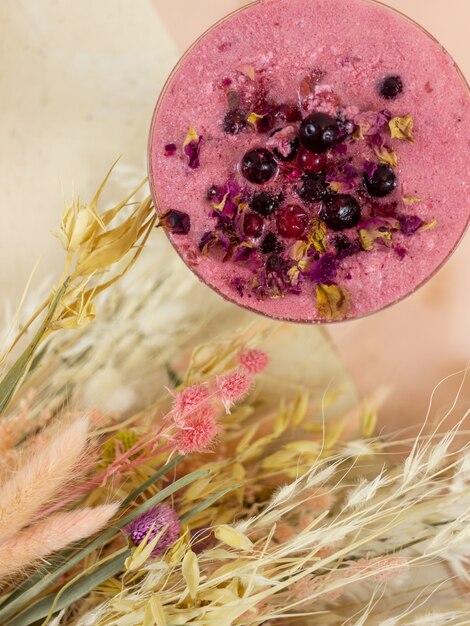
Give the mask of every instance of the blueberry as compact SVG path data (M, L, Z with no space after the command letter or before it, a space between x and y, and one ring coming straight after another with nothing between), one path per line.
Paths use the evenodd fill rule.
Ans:
M381 96L385 99L390 100L394 99L403 92L403 84L402 80L399 76L395 75L390 75L385 78L380 82L379 87L379 91Z
M272 153L268 150L264 148L260 148L249 151L245 154L241 163L241 174L250 182L256 184L262 184L267 182L276 175L277 168L277 164Z
M330 149L340 140L340 127L336 119L324 113L314 113L305 118L302 123L300 129L300 140L304 148L315 153L323 153Z
M319 217L330 228L335 231L339 231L354 227L358 224L361 218L361 209L359 203L353 196L345 194L338 194L327 197L323 202L320 210Z
M367 190L371 196L378 197L384 197L393 192L397 185L397 181L396 176L393 170L389 165L381 164L377 168L372 176L369 177L367 174L364 174L364 180Z
M266 192L262 192L254 196L251 202L251 208L257 213L265 217L271 215L279 206L282 200L282 196L274 196Z
M245 114L239 109L230 110L226 115L223 121L223 128L224 132L231 135L235 135L240 133L246 128L247 122Z
M309 204L320 201L326 195L326 186L324 177L320 176L311 175L302 177L302 182L300 186L296 188L296 192L305 203Z
M261 243L261 250L263 254L270 254L276 252L281 252L283 248L282 244L273 232L269 232L264 238Z

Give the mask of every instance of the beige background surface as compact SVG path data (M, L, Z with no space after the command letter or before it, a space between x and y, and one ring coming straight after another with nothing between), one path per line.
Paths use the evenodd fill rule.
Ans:
M85 196L91 194L99 178L118 154L131 174L144 173L147 130L159 89L181 52L216 19L246 3L237 0L101 0L2 0L0 7L0 134L0 183L2 202L0 214L0 284L2 299L17 300L34 263L41 257L37 280L49 274L62 259L62 250L50 235L60 216L62 193L69 198L74 188ZM364 393L385 382L393 391L383 413L385 423L394 427L420 421L433 388L440 379L464 367L470 356L468 269L470 265L470 240L468 236L445 269L417 294L388 310L364 320L335 326L330 332ZM388 4L409 14L434 34L452 54L466 75L470 77L470 52L467 29L470 16L470 0L388 0ZM459 381L456 377L444 385L435 402L442 412L455 394ZM468 384L462 393L461 406L469 406L470 390Z

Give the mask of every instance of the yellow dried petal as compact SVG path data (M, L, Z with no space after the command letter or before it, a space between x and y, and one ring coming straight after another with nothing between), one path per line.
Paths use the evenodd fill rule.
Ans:
M338 321L346 318L349 312L349 302L347 292L335 285L329 285L321 284L316 286L316 301L318 313L325 319L331 321Z
M398 167L398 158L396 153L393 149L389 149L385 147L380 148L378 147L374 147L374 150L378 158L381 163L387 164L393 167Z
M433 220L432 222L425 224L424 225L420 227L419 232L423 232L434 229L437 225L438 224L437 220Z
M188 132L183 144L183 148L184 148L192 142L198 142L199 140L199 136L196 130L192 127L191 127Z
M250 124L255 125L256 125L258 120L263 118L265 116L257 114L253 112L247 118L247 120Z
M254 81L255 77L255 70L254 66L250 65L244 65L240 67L240 72L249 78Z
M221 542L233 548L244 550L251 550L253 545L250 539L245 535L231 526L227 525L221 525L215 531L215 537Z
M413 119L411 115L408 115L403 117L395 117L390 120L389 125L392 139L395 138L401 140L405 140L414 143L413 127L414 125Z
M420 198L416 196L404 196L403 199L404 203L407 204L411 204L421 202L421 198Z

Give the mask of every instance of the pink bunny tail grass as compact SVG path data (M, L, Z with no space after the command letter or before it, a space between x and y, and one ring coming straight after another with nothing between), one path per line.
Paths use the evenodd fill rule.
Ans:
M0 578L9 575L14 575L22 571L48 556L81 539L86 538L96 533L112 518L119 508L119 503L80 509L75 511L58 513L54 514L35 525L21 531L13 537L0 543Z
M87 417L82 417L68 426L49 441L44 443L43 437L39 436L35 445L29 449L29 455L22 458L22 463L11 479L4 482L0 487L0 540L5 540L13 536L20 530L32 522L35 515L57 495L76 474L75 469L83 454L87 440L88 421Z
M230 413L231 407L238 401L244 398L249 392L253 385L253 380L250 375L239 369L235 369L225 375L216 377L216 385L227 414Z
M258 374L265 370L268 366L270 361L269 357L265 351L254 349L245 349L236 357L241 368L249 374L254 375Z
M199 411L194 417L186 419L180 430L176 435L174 441L175 447L180 454L186 455L197 452L201 453L209 451L221 429L217 422L217 417L214 407L208 406L205 411Z

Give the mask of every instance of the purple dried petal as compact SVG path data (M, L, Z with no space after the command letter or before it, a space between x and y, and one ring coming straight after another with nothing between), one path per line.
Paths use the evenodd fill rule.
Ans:
M415 215L404 215L399 217L400 226L402 231L404 235L409 236L413 235L423 224L423 220L419 217Z
M238 262L247 261L250 257L254 251L251 246L244 245L240 245L235 248L232 259L234 262Z
M383 231L398 230L400 229L400 224L398 220L391 217L377 217L371 217L363 220L359 223L358 227L363 229L370 230L379 230Z
M230 285L239 295L241 297L245 296L244 295L245 288L246 286L245 281L239 277L236 277L231 280Z
M170 144L165 145L164 151L164 155L167 157L173 156L176 152L177 151L177 147L176 144L172 143L168 143Z
M232 246L230 238L221 231L206 231L203 235L199 243L199 250L203 256L205 256L212 252L219 250L223 251L223 256L222 261L225 262L230 258L231 254Z
M185 235L189 233L191 224L189 215L184 212L176 210L171 210L160 216L160 223L164 229L168 230L174 234Z
M346 143L339 143L334 146L331 150L332 153L338 155L343 155L347 154L348 150L348 147Z
M369 136L368 135L368 140L371 145L374 146L381 148L385 144L385 140L384 139L380 133L375 133Z
M363 249L359 239L351 240L345 236L339 235L333 240L333 244L337 252L336 257L339 261L359 253L363 251Z
M189 160L189 167L192 169L197 169L200 165L200 152L202 145L203 141L203 137L201 135L197 141L193 140L186 145L184 149L184 153L188 156Z
M345 177L349 180L353 180L358 177L359 173L357 169L349 163L346 163L343 168L343 173Z
M370 160L365 160L363 164L364 170L368 178L372 178L378 168L378 164L376 162L368 161Z
M306 274L311 281L315 284L331 284L336 277L338 268L338 261L335 254L331 253L325 253L318 261L314 262Z
M392 217L397 219L397 202L390 202L386 203L376 202L372 202L370 206L371 206L371 215L374 217Z
M407 250L404 247L397 244L392 247L401 260L403 260L407 254Z

